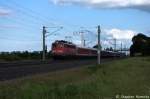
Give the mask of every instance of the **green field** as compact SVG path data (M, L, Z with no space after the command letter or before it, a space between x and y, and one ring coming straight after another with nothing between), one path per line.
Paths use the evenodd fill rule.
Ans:
M116 94L117 95L132 95L130 96L138 95L142 96L146 95L146 96L150 95L150 57L136 57L138 58L133 58L123 59L105 63L99 66L94 66L78 68L67 70L50 73L46 74L38 75L10 81L1 82L0 85L0 99L115 99Z

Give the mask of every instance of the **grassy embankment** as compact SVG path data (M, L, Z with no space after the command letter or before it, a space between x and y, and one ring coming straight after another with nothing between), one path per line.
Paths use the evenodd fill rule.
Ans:
M5 82L0 83L0 99L100 99L114 97L118 94L129 95L150 95L150 59L149 57L145 58L144 57L142 58L130 58L117 61L110 62L103 64L98 67L85 67L73 69L62 71L46 74L33 76L34 77L30 77L13 81Z

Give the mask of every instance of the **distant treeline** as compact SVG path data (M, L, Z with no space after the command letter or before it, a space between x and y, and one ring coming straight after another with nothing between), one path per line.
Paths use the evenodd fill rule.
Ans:
M132 38L132 41L133 43L130 48L130 55L133 56L141 55L142 56L150 56L150 37L147 36L141 33L138 34Z
M35 51L31 52L25 51L14 51L12 52L0 52L0 60L8 61L23 60L32 60L37 59L35 60L40 59L42 58L42 51ZM49 51L46 55L47 58L50 58L50 53Z

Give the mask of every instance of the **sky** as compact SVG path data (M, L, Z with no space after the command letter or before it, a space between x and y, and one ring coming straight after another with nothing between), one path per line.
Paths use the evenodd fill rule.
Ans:
M83 36L86 41L86 46L91 47L95 45L97 41L97 26L100 25L101 27L101 42L103 48L109 47L113 47L114 42L113 38L117 39L117 46L119 49L122 42L123 46L129 48L132 43L131 41L132 37L138 33L143 33L148 36L150 36L150 19L149 21L150 15L150 0L0 0L0 51L26 51L24 50L32 51L38 51L42 50L42 27L46 25L47 34L46 43L49 51L51 48L51 43L57 40L64 40L71 41L78 45L81 45L81 33L79 32L84 32ZM64 27L61 30L60 27Z

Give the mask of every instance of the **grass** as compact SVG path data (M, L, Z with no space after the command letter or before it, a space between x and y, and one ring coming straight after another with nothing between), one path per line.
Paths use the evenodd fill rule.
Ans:
M56 72L29 77L23 78L25 79L20 79L9 81L1 82L0 85L0 99L110 99L115 98L116 95L150 95L150 57L134 57L136 58L121 59L123 60L114 61L103 64L99 66L84 67L80 68L73 69Z

